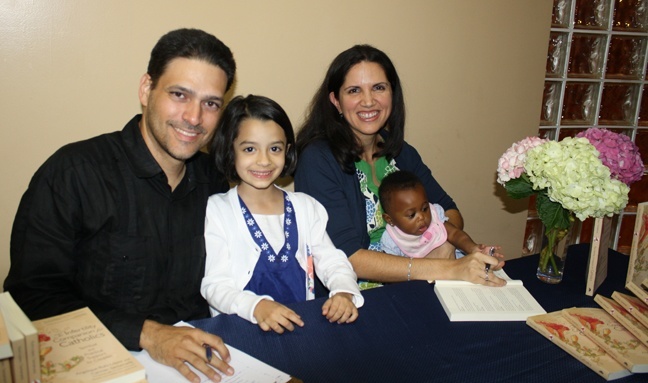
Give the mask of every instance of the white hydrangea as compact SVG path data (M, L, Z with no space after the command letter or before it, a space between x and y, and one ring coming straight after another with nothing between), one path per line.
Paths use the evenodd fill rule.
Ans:
M621 211L627 205L629 187L622 182L611 178L609 168L603 164L599 158L599 153L593 145L585 138L572 138L568 137L559 142L549 141L528 151L525 166L525 170L534 189L539 190L546 188L550 199L561 204L564 208L572 212L581 220L591 217L597 217L610 216Z

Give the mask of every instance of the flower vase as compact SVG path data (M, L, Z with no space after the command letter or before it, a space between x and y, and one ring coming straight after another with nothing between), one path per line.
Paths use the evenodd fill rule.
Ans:
M566 229L562 229L554 228L550 229L544 228L544 235L537 271L537 278L542 281L549 284L556 284L562 281L567 253L567 249L570 241L573 227L573 223Z

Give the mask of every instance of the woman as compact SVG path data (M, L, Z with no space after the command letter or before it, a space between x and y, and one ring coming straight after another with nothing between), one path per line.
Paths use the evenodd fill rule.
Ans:
M444 208L451 224L463 229L463 219L453 200L436 181L416 150L404 141L405 108L400 80L392 63L385 53L369 45L357 45L338 55L331 64L322 84L312 100L305 122L297 137L298 163L295 175L295 190L310 194L326 207L329 217L327 231L335 245L346 253L360 279L383 282L394 282L416 279L424 280L457 279L495 286L505 285L504 281L484 269L486 264L498 265L499 260L480 253L474 253L458 260L454 260L454 248L448 245L442 259L414 259L395 256L381 252L379 241L385 226L378 200L378 186L385 175L397 170L407 170L417 175L424 183L429 202L439 204ZM366 283L360 287L372 287Z

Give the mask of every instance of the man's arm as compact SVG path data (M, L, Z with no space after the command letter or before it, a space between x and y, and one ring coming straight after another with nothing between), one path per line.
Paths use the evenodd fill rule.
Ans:
M21 200L13 225L10 248L11 266L8 276L4 283L4 289L11 292L19 305L32 320L40 319L87 306L74 287L75 260L73 254L74 247L78 239L74 226L78 218L77 209L67 195L59 193L51 186L45 165L35 175Z

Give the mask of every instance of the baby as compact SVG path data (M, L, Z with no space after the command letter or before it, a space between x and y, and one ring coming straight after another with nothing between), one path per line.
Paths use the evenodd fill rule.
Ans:
M415 258L434 257L442 246L452 245L467 254L477 252L504 257L493 252L499 250L500 246L490 246L475 243L468 234L448 222L442 207L436 204L429 203L423 185L415 174L405 171L398 171L388 175L383 179L379 188L379 196L381 205L384 212L383 217L387 224L386 229L381 239L383 251L387 253Z

